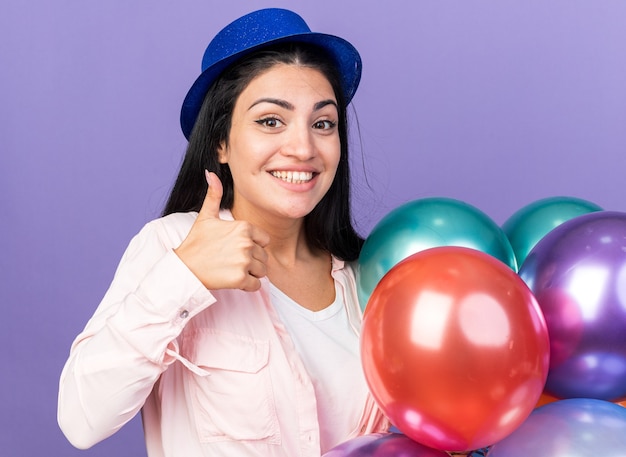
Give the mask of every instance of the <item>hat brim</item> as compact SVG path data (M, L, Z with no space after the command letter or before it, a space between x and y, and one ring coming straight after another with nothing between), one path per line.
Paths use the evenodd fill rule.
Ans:
M337 36L313 32L308 32L283 36L279 38L266 41L227 56L216 62L200 74L187 93L182 106L180 120L182 130L186 138L189 139L205 96L210 86L227 67L246 55L270 45L288 42L313 44L323 48L331 57L337 66L341 79L343 92L347 103L351 101L358 87L361 78L362 64L358 51L347 41Z

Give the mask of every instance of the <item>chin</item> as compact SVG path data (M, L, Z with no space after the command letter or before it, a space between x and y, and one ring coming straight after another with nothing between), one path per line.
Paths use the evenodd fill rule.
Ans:
M311 206L307 206L301 207L294 207L281 209L277 209L277 211L282 217L286 217L292 219L301 219L305 217L311 213L315 207L315 205Z

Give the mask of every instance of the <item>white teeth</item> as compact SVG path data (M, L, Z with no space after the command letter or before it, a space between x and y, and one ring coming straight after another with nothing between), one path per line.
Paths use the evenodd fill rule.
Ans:
M313 176L312 172L285 171L284 171L272 171L271 174L275 177L280 179L286 182L299 184L307 182L311 180Z

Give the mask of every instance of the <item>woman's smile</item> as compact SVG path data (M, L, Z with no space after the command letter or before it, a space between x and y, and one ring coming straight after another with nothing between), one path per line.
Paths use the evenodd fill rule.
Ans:
M314 176L313 172L287 171L273 171L269 173L275 177L285 182L290 183L299 184L306 183L312 180Z

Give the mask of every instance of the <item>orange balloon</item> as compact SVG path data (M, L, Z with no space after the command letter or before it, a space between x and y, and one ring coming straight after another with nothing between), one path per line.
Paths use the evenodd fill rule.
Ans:
M459 247L436 247L416 253L397 264L383 277L370 296L362 325L361 348L363 369L372 394L383 411L399 430L414 440L432 448L449 451L466 451L486 447L505 437L521 424L532 411L544 388L549 366L549 342L545 320L533 295L521 278L502 262L480 251Z
M545 393L542 393L535 407L539 407L559 400L558 398L550 395L544 392Z
M538 407L560 400L559 398L550 395L544 392L540 397L535 407ZM626 407L626 400L624 401L619 401L615 402L615 404Z

